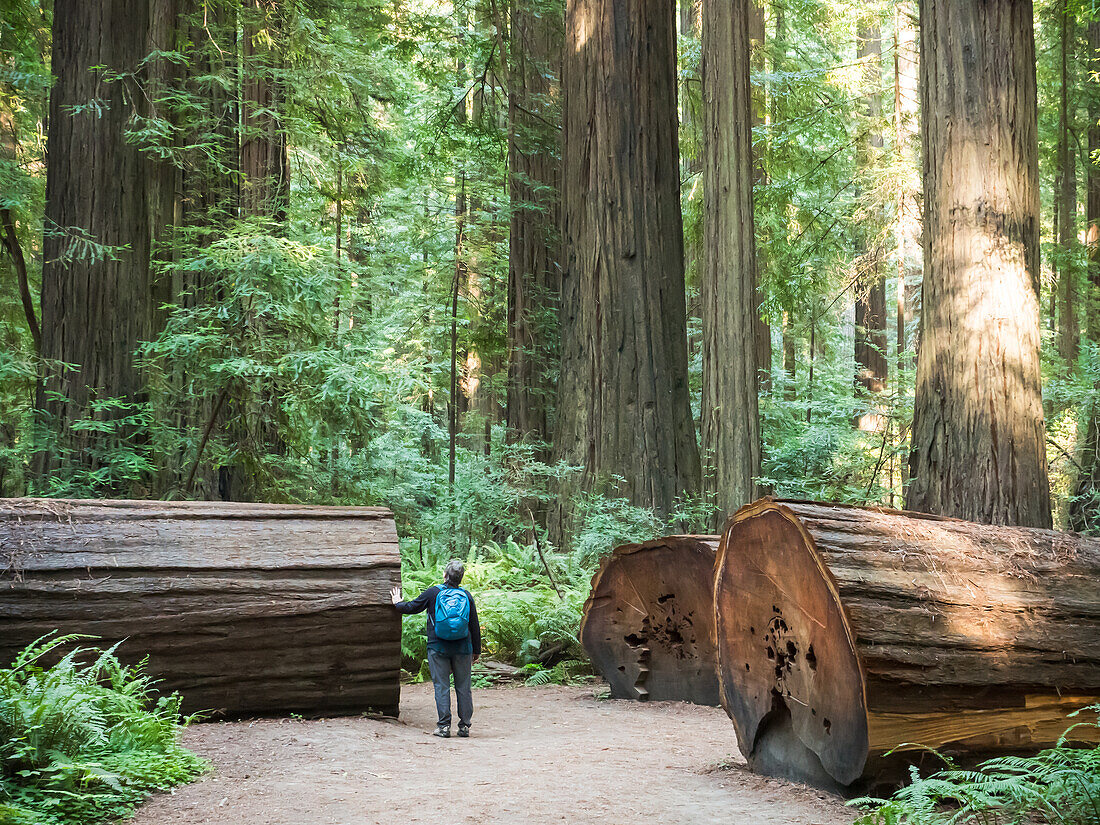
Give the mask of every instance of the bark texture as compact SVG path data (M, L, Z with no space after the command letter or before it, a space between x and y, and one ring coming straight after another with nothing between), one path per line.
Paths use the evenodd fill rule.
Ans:
M703 1L702 60L704 112L704 263L701 285L703 387L702 394L702 446L705 463L704 490L718 505L717 523L755 497L755 478L760 473L759 386L756 330L759 320L756 286L756 252L753 210L752 96L749 78L750 54L749 20L752 9L749 0L730 2Z
M716 653L712 621L713 572L718 536L675 536L617 547L593 577L591 592L585 607L579 636L597 672L610 684L612 698L684 701L707 705L718 705L718 683L715 669Z
M907 507L986 523L1050 526L1051 514L1040 385L1037 115L1032 4L1026 0L923 0L920 23L925 199L923 301Z
M549 376L553 355L557 354L557 312L560 289L560 237L558 226L560 207L559 131L552 126L561 119L554 98L560 84L562 22L560 18L531 10L528 0L517 0L512 11L509 54L512 62L509 91L509 192L512 208L509 243L508 338L509 351L506 420L509 438L547 443L550 437L548 420L553 391Z
M0 577L0 666L7 664L22 647L50 632L92 634L106 646L124 639L118 655L130 663L149 655L148 670L163 692L181 691L185 712L211 709L221 715L358 713L370 708L396 715L399 696L400 621L389 600L389 589L400 584L400 556L393 516L383 508L321 507L182 502L82 501L0 499L0 555L6 566Z
M682 222L679 196L674 5L653 0L573 0L568 4L564 66L562 355L556 444L559 458L584 467L582 486L606 491L667 516L679 496L699 490L700 464L689 404Z
M922 746L985 754L1051 745L1067 726L1066 714L1100 696L1100 601L1094 584L1100 574L1100 541L1035 528L995 527L902 511L763 499L739 511L725 531L715 566L715 602L719 671L723 702L735 725L743 753L757 769L826 786L844 786L877 769L888 749Z
M37 469L43 474L67 467L93 471L104 465L114 442L113 435L73 429L74 422L90 417L103 421L130 414L130 410L92 409L92 402L115 398L128 405L141 400L143 380L133 355L139 344L155 336L160 305L170 297L168 283L154 276L153 248L172 218L177 180L174 168L141 151L126 135L134 117L150 117L158 84L172 69L162 61L141 62L155 49L173 49L178 15L177 0L106 0L94 3L60 0L54 6L51 70L58 80L51 91L47 159L46 229L41 300L43 358L72 365L71 370L58 366L48 369L38 401L48 427L58 435L58 443L39 452ZM92 249L86 240L109 248Z

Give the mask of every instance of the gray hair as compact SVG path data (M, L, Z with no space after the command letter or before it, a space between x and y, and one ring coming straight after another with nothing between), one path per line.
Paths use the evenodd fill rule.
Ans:
M453 559L447 565L444 574L445 583L451 586L458 586L461 582L464 576L465 568L463 562L457 559Z

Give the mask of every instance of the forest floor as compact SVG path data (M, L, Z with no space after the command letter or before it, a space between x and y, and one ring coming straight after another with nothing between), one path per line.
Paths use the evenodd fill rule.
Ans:
M679 703L641 703L595 699L595 687L498 687L474 691L475 713L471 738L442 740L430 736L435 718L430 683L402 687L401 719L349 718L312 721L272 720L194 725L184 733L184 743L213 763L213 772L194 784L157 796L138 810L134 825L403 825L415 823L555 823L613 825L652 823L672 825L803 823L807 825L849 825L856 814L837 798L812 789L750 774L737 750L733 728L722 710Z

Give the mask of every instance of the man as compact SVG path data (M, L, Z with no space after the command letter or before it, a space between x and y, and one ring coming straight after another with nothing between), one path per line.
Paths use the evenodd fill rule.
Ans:
M431 586L412 601L402 601L400 587L391 589L391 599L396 609L404 615L427 611L427 640L429 669L433 680L438 723L433 735L449 739L451 726L450 678L453 673L459 723L458 737L468 738L472 714L471 666L479 657L481 650L481 632L474 601L469 592L459 586L464 575L464 564L458 560L451 560L445 569L444 584Z

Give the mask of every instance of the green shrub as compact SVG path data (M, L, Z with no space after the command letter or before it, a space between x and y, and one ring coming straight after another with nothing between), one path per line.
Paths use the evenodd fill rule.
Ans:
M52 667L43 667L39 661L60 646L72 642L75 637L57 637L28 646L10 668L0 670L0 823L47 825L102 823L122 817L154 790L167 789L189 781L207 769L204 762L178 744L180 695L152 698L152 683L140 667L125 667L114 655L114 648L103 652L76 648ZM95 657L88 665L81 661Z
M913 767L911 782L887 800L867 798L853 800L852 804L866 809L856 825L1015 825L1022 822L1031 825L1100 825L1100 746L1091 748L1071 747L1064 735L1056 746L1029 757L1001 757L986 761L973 770L961 770L948 761L949 768L924 778ZM1096 721L1073 726L1097 727ZM1088 712L1100 712L1100 706L1093 706Z

